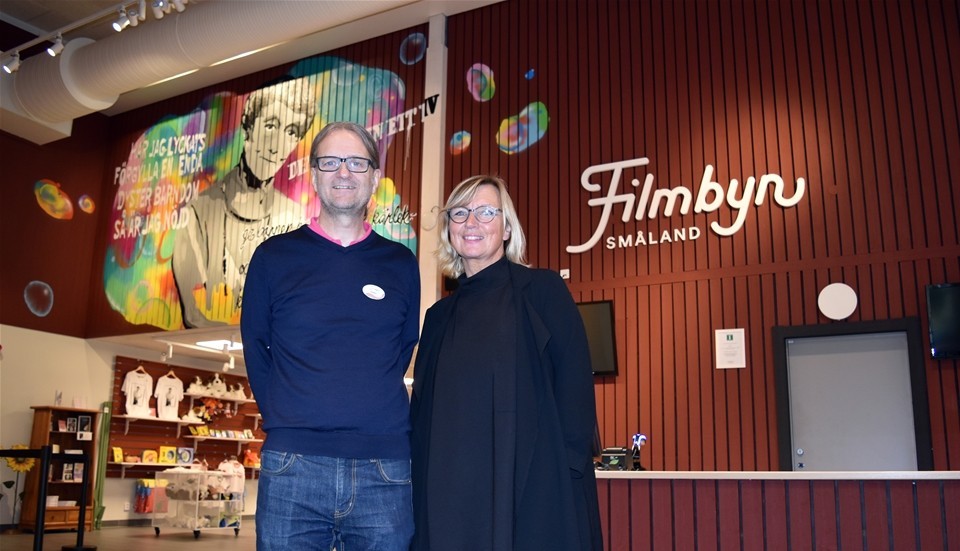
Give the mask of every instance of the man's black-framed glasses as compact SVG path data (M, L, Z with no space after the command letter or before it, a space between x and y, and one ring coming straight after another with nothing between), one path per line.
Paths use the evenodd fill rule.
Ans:
M347 170L353 173L364 173L368 171L372 163L370 159L359 157L354 157L342 158L331 156L323 156L315 158L314 167L323 172L334 172L339 170L342 163L346 163Z
M449 219L454 222L460 224L466 222L471 212L473 213L475 218L478 222L485 223L491 222L498 214L502 212L502 209L487 205L481 205L471 209L464 207L451 208L447 212Z

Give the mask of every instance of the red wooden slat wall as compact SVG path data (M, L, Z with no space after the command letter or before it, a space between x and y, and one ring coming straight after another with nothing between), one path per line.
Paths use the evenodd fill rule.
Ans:
M828 283L843 282L855 288L860 302L850 322L917 316L927 334L925 285L960 281L960 20L955 2L735 1L511 0L448 18L449 74L446 132L468 130L473 143L463 155L448 155L445 168L447 190L469 175L485 172L502 175L511 187L529 242L529 260L538 267L571 270L570 289L577 301L613 300L620 375L596 379L596 398L604 446L625 445L633 432L649 435L641 460L654 470L776 470L778 450L771 327L833 322L818 313L817 294ZM796 178L806 179L805 195L795 207L781 208L768 193L762 205L750 205L742 229L726 238L709 230L712 221L730 227L737 212L725 207L709 213L622 219L623 204L615 206L602 238L693 227L703 229L699 239L608 249L603 241L582 254L569 254L565 247L586 242L600 222L601 209L586 202L607 192L589 193L580 186L580 175L591 165L647 157L650 165L624 171L618 192L639 195L645 177L654 176L654 189L685 187L697 193L706 165L714 166L713 180L724 186L769 174L781 174L791 195ZM957 362L925 359L935 470L960 470L960 377ZM500 122L541 100L550 114L545 135L525 150L510 155L498 149L495 138ZM714 329L746 328L747 369L714 370ZM474 101L464 75L475 62L492 68L497 91L490 101Z
M792 550L827 549L841 551L879 549L946 551L960 549L960 499L960 481L906 480L835 481L811 480L602 479L598 481L605 549L633 551L656 549L743 550L765 549Z

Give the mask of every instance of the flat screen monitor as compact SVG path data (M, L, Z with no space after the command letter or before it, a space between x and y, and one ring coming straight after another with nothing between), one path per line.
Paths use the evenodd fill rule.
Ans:
M931 356L936 359L960 359L960 283L946 283L929 285L926 288L930 346Z
M578 308L582 317L586 331L590 352L592 368L594 375L616 375L618 371L615 337L613 307L611 301L590 302L578 303Z

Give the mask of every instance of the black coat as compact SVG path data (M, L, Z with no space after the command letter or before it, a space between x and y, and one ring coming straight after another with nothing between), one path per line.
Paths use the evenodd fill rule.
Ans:
M509 267L516 307L518 355L514 388L496 388L497 400L509 399L515 401L516 419L516 435L496 433L494 445L500 447L499 438L514 440L502 443L505 448L515 448L513 543L515 550L602 550L596 482L593 468L592 445L595 428L595 402L589 351L581 317L564 282L554 271L530 269L511 263ZM425 492L430 444L430 432L433 423L442 421L445 412L433 412L433 384L441 341L455 302L454 297L445 297L427 311L416 361L411 409L414 512L417 526L412 549L422 551L430 549L426 527L427 496ZM477 341L478 350L496 344Z

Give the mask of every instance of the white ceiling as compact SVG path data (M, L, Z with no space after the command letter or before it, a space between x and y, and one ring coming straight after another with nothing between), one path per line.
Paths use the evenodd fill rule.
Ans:
M0 19L41 37L95 14L101 14L101 18L63 34L66 42L82 37L109 44L83 46L85 62L90 66L90 51L103 55L102 65L109 68L120 50L138 45L138 41L125 39L143 31L142 40L156 38L155 33L143 29L162 27L172 34L189 32L182 29L199 28L213 37L206 41L207 49L215 48L221 59L272 44L268 49L231 62L213 66L203 63L195 73L165 82L117 90L119 97L98 111L108 115L121 113L213 84L300 59L426 22L434 15L452 15L501 1L491 0L190 0L182 14L172 12L160 21L154 20L150 8L151 0L146 3L147 18L136 28L129 28L118 34L110 26L116 18L115 10L121 6L137 6L137 0L112 1L94 0L1 0ZM237 33L211 19L212 14L255 13L257 9L276 14L297 18L298 28L283 36L278 45L268 33ZM5 115L8 120L3 129L37 143L46 143L22 134L9 123L15 118L25 114L27 119L56 123L52 118L35 116L42 110L32 105ZM6 107L19 101L33 101L36 95L19 89L22 100L7 86L4 90ZM205 15L200 26L191 25L192 13ZM59 79L59 71L43 67L43 74ZM33 89L41 92L55 88L34 84ZM0 74L6 84L18 75ZM18 47L12 46L3 53L4 60ZM305 21L303 13L320 14ZM231 37L231 40L219 40L217 33ZM34 74L40 72L39 60L32 60L37 69ZM101 98L91 97L89 103L102 102ZM59 98L49 100L56 104Z
M118 114L210 85L331 50L425 22L435 15L452 15L501 1L497 0L387 0L388 4L397 6L385 11L363 11L367 7L382 9L384 2L316 0L271 0L271 9L281 10L300 2L324 3L325 7L351 14L362 13L363 16L329 28L318 20L316 31L293 37L289 41L259 53L222 65L202 68L192 75L122 93L113 105L100 111L108 116ZM97 0L0 0L0 19L38 36L43 36L96 14L110 11L109 15L64 34L66 41L81 37L99 41L111 40L117 34L110 26L115 18L111 10L120 6L121 2ZM219 339L240 341L239 328L234 326L214 329L197 329L173 332L160 332L102 338L95 340L138 350L150 351L159 362L173 342L175 363L177 356L224 362L225 354L201 349L192 344L198 340ZM229 9L238 0L190 0L182 16L189 16L191 8L201 4L221 4L222 9ZM140 25L159 25L149 13ZM125 29L120 35L144 30L138 27ZM243 53L244 43L239 45L233 54ZM238 365L243 366L241 353L236 359ZM122 4L133 5L134 1L128 0ZM4 78L16 77L3 73ZM247 3L263 0L243 0Z
M91 339L95 343L103 343L119 348L117 354L133 356L142 360L159 362L168 361L175 365L185 357L207 361L207 367L215 369L227 361L229 356L233 356L235 365L241 369L245 368L244 356L240 351L227 354L222 351L216 351L197 346L196 342L218 340L223 340L240 343L241 341L239 326L224 326L224 327L193 329L177 331L165 331Z

